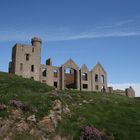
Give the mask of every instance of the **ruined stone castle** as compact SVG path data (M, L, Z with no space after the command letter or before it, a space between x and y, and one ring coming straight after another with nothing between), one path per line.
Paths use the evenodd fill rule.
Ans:
M52 61L50 58L46 60L46 64L41 64L41 46L42 42L40 38L34 37L31 41L31 45L19 44L15 44L15 45L12 50L12 60L9 64L9 73L12 73L21 76L25 78L30 78L41 82L54 87L61 90L68 89L75 89L83 91L98 91L107 92L105 91L111 92L107 86L107 74L103 67L100 63L97 63L94 68L90 71L89 70L85 64L80 68L78 67L72 59L67 60L64 64L58 67L59 66L53 66Z

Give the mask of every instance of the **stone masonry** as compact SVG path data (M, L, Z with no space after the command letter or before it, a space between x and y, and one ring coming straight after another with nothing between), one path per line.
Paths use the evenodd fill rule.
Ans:
M25 78L30 78L36 80L34 81L39 81L48 85L53 86L58 89L62 90L67 89L74 89L84 91L95 91L104 92L109 91L107 85L107 74L106 72L100 63L97 63L94 68L90 71L89 70L85 64L80 68L78 67L72 59L67 60L64 64L58 67L52 65L52 61L50 58L46 60L46 64L41 64L41 48L42 42L40 38L34 37L31 41L31 45L19 44L15 44L12 50L12 60L9 64L9 73L12 73L21 76ZM129 95L131 96L129 91Z

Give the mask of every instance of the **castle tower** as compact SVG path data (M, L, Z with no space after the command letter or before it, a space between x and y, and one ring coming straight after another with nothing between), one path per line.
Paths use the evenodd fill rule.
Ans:
M41 39L37 37L33 37L31 40L32 48L32 56L34 60L31 61L34 62L34 71L35 69L34 73L35 71L34 79L38 81L40 81L40 73L41 59L41 48L42 40Z
M40 59L36 60L41 62L41 46L42 42L40 38L34 37L31 39L32 49L32 54L33 52L37 59L38 58Z
M41 46L42 42L40 38L34 37L33 39L32 37L31 43L32 45L17 44L13 47L12 54L12 61L10 63L9 72L19 75L25 78L31 78L37 81L40 81L40 74L41 58Z
M42 42L40 38L37 37L33 37L31 41L32 46L37 47L41 47Z

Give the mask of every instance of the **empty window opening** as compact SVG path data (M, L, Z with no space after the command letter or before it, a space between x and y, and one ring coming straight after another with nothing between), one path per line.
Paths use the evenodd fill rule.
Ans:
M30 54L26 54L26 61L29 61Z
M88 84L83 84L83 89L88 89Z
M72 89L77 89L77 71L75 69L67 67L65 67L64 72L65 73L64 76L65 76L64 79L65 88Z
M44 68L42 70L42 76L46 77L47 75L47 70L48 69Z
M23 71L23 63L20 63L20 71Z
M57 82L54 82L54 87L57 88Z
M34 65L31 65L31 72L34 72Z
M54 69L53 71L55 79L56 78L58 77L58 70Z
M98 82L98 74L95 74L95 82Z
M101 83L104 83L105 82L104 77L104 75L101 75Z
M74 74L74 70L70 68L65 68L65 74Z
M101 90L102 92L106 92L105 86L102 86Z
M97 84L95 87L96 90L99 90L99 86Z
M82 80L87 81L88 80L87 73L82 73Z
M32 52L34 52L34 48L32 48Z

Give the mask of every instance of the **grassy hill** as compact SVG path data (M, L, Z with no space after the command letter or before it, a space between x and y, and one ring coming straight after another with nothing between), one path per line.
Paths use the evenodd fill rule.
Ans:
M47 135L58 135L65 138L70 139L79 140L81 133L83 127L88 126L93 126L99 129L107 132L114 136L115 140L140 140L140 99L138 98L133 99L119 95L102 93L90 92L84 92L65 90L67 91L57 91L50 87L44 84L39 83L29 79L25 79L20 77L0 72L0 135L0 140L7 137L10 139L14 140L18 139L23 140L38 140L40 135L47 137ZM48 124L48 117L52 116L58 118L53 120L55 120L55 131L53 130L52 125ZM28 118L34 114L36 120L32 123ZM21 131L21 127L19 130L19 126L24 123L25 128L29 128ZM13 115L13 112L17 112L20 110L22 111L16 119L16 114ZM38 134L34 135L30 130L33 129ZM9 120L10 125L6 124ZM56 103L59 105L55 108ZM47 118L47 124L45 119L45 118ZM3 129L7 126L6 130ZM46 125L47 128L44 129ZM49 126L49 130L46 129L48 128ZM53 116L52 114L56 114Z

